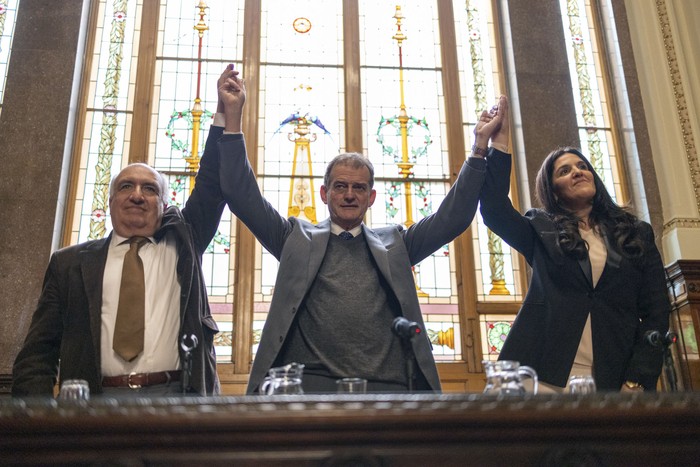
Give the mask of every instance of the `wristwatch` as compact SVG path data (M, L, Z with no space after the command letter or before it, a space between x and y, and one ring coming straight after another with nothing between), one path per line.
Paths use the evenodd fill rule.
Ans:
M636 382L630 381L625 381L624 385L628 388L631 389L639 389L644 390L644 387L640 384Z
M476 144L472 146L472 153L479 155L483 157L487 157L488 153L488 149L477 147Z

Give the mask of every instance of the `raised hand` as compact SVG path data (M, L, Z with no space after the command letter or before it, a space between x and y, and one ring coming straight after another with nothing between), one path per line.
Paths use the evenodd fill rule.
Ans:
M218 89L219 102L223 105L226 118L226 131L235 132L240 132L242 125L242 111L246 98L246 92L244 80L239 77L239 72L233 69L233 65L230 65L222 74L217 83Z
M498 104L494 105L490 110L482 112L474 130L475 138L475 146L479 148L486 149L489 144L489 140L502 146L505 138L505 147L507 147L509 134L509 120L508 109L509 111L507 96L500 96Z
M233 71L234 65L230 63L224 70L220 76L217 81L217 95L220 88L224 87L225 82L229 77L233 76ZM225 108L224 103L219 95L217 106L217 113L225 113Z
M507 153L509 147L510 129L509 104L507 96L501 96L499 100L498 109L498 117L500 120L500 125L496 131L496 132L491 135L491 143L495 148Z

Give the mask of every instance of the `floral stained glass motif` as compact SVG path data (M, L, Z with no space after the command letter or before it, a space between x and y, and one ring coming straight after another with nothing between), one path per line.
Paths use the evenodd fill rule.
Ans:
M4 93L5 85L11 52L19 0L0 0L0 110L1 112Z
M480 315L480 321L482 328L482 332L485 338L482 341L484 359L489 360L496 360L501 351L506 338L513 324L513 319L508 317L497 315Z

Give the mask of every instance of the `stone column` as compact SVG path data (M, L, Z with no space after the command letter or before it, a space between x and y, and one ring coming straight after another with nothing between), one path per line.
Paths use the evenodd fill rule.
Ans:
M552 149L559 146L580 146L575 106L572 95L568 61L558 0L507 0L507 11L503 12L506 21L510 23L510 34L512 38L512 68L509 75L511 90L514 114L519 113L519 120L515 121L515 130L523 141L513 144L513 151L520 179L527 178L530 189L530 198L534 200L535 176L543 160ZM523 183L520 190L525 191L527 187ZM527 204L527 197L523 197L523 201Z

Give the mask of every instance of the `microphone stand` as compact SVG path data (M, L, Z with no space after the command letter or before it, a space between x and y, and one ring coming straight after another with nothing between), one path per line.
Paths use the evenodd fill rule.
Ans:
M677 335L673 332L669 331L663 336L660 332L653 330L655 331L648 331L645 335L645 342L653 348L661 348L663 355L663 369L670 391L675 393L677 390L677 377L673 360L671 345L677 341Z
M414 385L416 360L411 343L412 339L423 332L417 322L411 322L402 317L396 317L392 324L392 332L397 336L398 336L401 342L405 364L408 383L408 391L413 393Z
M663 361L664 373L668 382L670 391L673 392L677 392L677 375L673 359L671 345L677 342L678 335L669 330L663 340ZM673 297L673 302L671 303L672 311L678 312L678 307L677 298L674 285L670 277L668 270L664 267L664 273L667 285L670 286Z
M414 381L415 377L415 355L414 355L411 343L411 338L402 337L401 340L404 355L408 385L408 391L413 392Z
M673 360L672 353L671 344L676 343L677 337L675 333L669 331L664 339L664 345L663 349L664 357L664 372L669 385L670 392L677 392L677 376Z
M189 336L189 338L193 345L187 345L187 335L183 334L180 344L182 349L184 352L184 360L182 365L183 369L182 376L182 388L183 394L187 394L190 390L190 384L192 373L192 352L198 345L198 338L193 334Z

